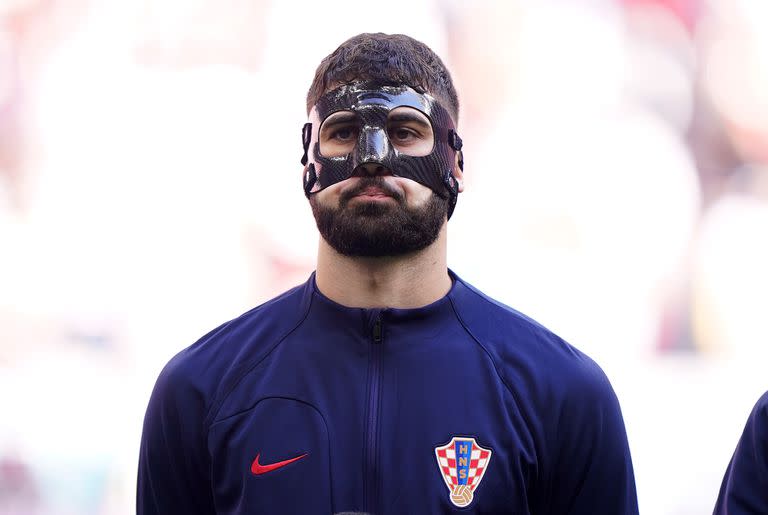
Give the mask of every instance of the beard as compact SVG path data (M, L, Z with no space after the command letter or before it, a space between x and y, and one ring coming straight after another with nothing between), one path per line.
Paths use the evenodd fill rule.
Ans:
M362 177L357 185L341 194L338 208L320 204L313 194L309 199L319 232L329 245L342 255L353 257L395 257L419 251L432 244L437 238L447 216L448 200L432 192L430 198L424 205L417 207L409 207L401 193L393 188L381 177ZM369 187L377 187L389 195L395 202L359 202L350 206L350 200Z

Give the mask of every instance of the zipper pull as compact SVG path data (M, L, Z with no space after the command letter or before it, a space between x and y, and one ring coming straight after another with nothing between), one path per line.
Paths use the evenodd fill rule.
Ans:
M373 328L372 333L374 343L380 343L382 339L382 325L381 316L379 315L376 319Z

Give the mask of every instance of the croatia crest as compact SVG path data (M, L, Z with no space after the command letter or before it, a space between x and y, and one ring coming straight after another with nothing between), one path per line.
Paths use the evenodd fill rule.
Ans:
M458 507L465 507L472 502L475 490L483 478L491 457L492 451L481 447L477 444L474 438L458 437L453 437L449 443L435 448L436 458L443 478L449 490L451 502Z

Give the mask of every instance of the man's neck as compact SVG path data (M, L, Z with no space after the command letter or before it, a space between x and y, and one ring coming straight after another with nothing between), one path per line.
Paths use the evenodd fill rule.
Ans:
M434 243L421 251L404 256L380 258L369 258L351 257L340 255L321 238L319 247L316 277L317 287L325 296L342 305L351 307L372 308L392 307L397 308L415 308L425 306L444 297L451 288L451 279L447 272L445 226Z

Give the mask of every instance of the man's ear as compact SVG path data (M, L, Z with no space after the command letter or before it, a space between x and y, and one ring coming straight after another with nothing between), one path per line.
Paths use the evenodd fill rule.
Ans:
M460 150L455 153L455 160L453 172L454 178L456 179L458 192L462 192L464 189L464 179L462 167L459 162L464 158Z

